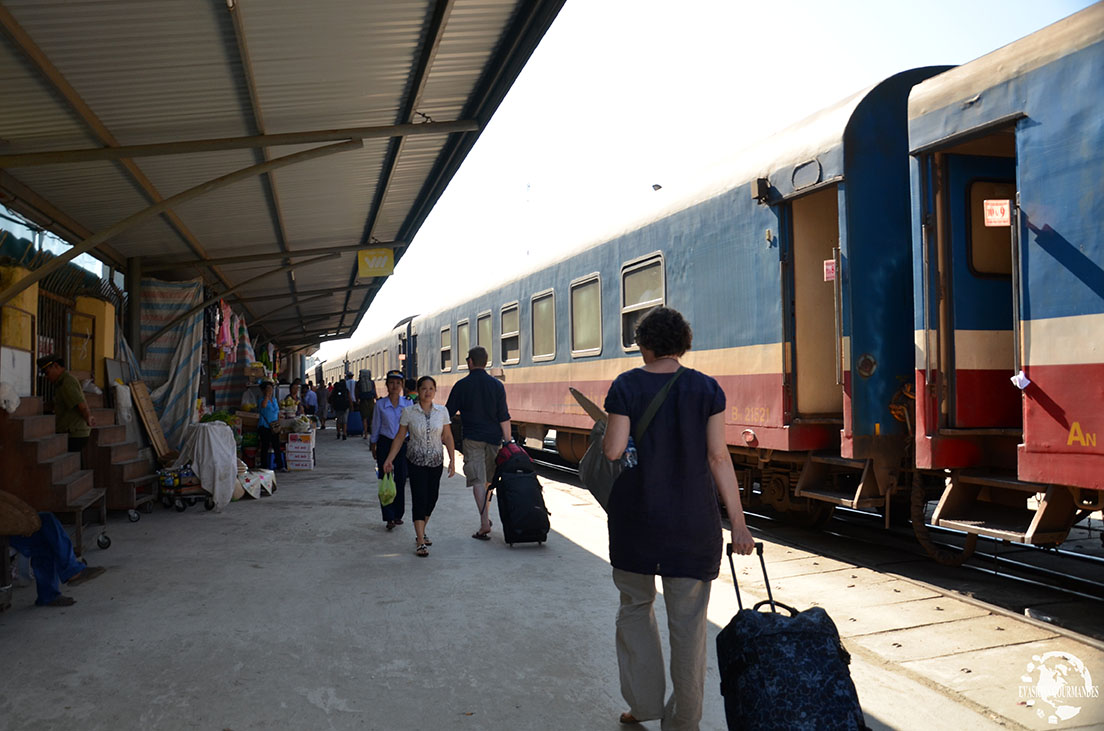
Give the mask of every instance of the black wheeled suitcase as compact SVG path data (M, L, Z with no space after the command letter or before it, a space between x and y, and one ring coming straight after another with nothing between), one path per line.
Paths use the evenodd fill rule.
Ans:
M543 497L543 491L528 455L514 445L508 445L521 454L508 453L505 447L499 455L508 457L496 467L492 487L497 495L500 517L504 539L508 545L531 542L542 543L546 541L550 528L549 515Z
M807 731L852 730L867 729L849 669L850 656L842 645L835 625L823 607L815 607L801 612L774 600L767 577L762 542L755 545L763 570L768 598L749 609L743 608L737 584L736 589L739 611L717 637L717 648L728 729ZM735 585L736 581L732 545L728 543L727 552ZM770 612L759 611L766 604Z

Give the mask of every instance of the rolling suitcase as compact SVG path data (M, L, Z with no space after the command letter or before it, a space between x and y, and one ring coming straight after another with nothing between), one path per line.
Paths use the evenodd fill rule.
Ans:
M496 460L497 465L491 487L497 494L502 531L506 543L511 546L516 543L534 542L541 544L546 541L550 528L549 515L543 497L543 491L528 454L517 445L512 443L503 446Z
M835 625L822 607L815 607L801 612L774 600L767 577L762 542L755 545L762 567L769 598L750 609L743 608L735 573L732 544L728 544L727 551L740 610L717 637L717 650L728 729L811 731L867 729L849 669L850 656L842 645ZM760 608L769 604L770 612L760 612Z

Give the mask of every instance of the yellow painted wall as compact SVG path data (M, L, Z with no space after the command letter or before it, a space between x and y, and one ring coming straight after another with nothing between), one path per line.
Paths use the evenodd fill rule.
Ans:
M23 291L3 307L0 316L0 337L4 346L26 350L33 350L34 329L32 325L32 318L14 308L31 313L37 318L38 306L38 285L34 284ZM4 289L20 280L30 272L26 268L6 266L0 268L0 290Z
M112 304L93 297L79 296L76 300L76 311L92 315L96 319L93 331L93 346L94 362L93 375L96 385L102 388L107 388L104 358L115 358L115 309ZM84 341L79 338L73 338L71 359L75 362L69 369L86 370L88 366L78 366L77 344ZM74 334L81 332L86 334L88 320L78 317L73 319Z

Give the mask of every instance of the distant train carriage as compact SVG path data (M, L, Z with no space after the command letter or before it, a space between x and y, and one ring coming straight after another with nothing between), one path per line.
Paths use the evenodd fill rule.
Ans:
M1101 509L1104 483L1104 375L1104 151L1104 5L1098 4L1003 48L921 84L912 93L909 106L913 191L916 419L916 463L920 469L951 470L951 477L934 518L939 524L1010 540L1044 544L1064 541L1079 508ZM1044 496L1037 510L1028 503L1037 493ZM1010 378L1023 370L1022 391Z
M652 307L664 303L685 312L696 331L688 363L716 377L727 393L726 430L748 485L764 484L763 497L781 512L821 518L834 503L855 506L884 505L908 443L907 426L893 417L891 405L900 390L912 383L909 211L906 98L912 85L945 69L941 67L901 72L771 139L725 170L714 184L621 234L433 315L415 319L406 337L418 337L417 372L436 375L442 395L465 373L464 357L470 345L485 345L491 356L491 371L503 377L519 435L538 439L555 428L561 453L570 460L581 456L591 423L567 392L570 385L600 402L615 375L640 363L633 335L636 322ZM398 346L404 333L397 331L388 340ZM851 379L852 363L857 363L861 377Z
M575 462L582 456L592 421L567 393L570 385L600 404L614 377L641 362L633 338L635 324L651 307L664 304L683 311L694 327L694 345L684 362L717 378L727 394L726 433L746 502L767 505L797 523L817 526L838 505L901 514L900 497L911 498L915 530L929 551L947 560L926 538L922 512L929 497L942 496L934 520L973 532L1038 543L1061 541L1081 508L1100 507L1104 420L1104 247L1099 172L1104 154L1102 95L1104 5L1098 5L965 66L915 69L895 75L757 145L702 189L618 234L431 315L407 318L385 336L349 352L347 359L365 358L378 379L390 368L437 377L440 400L466 371L465 352L478 343L490 353L489 371L505 383L517 435L540 443L553 428L560 455ZM984 226L985 210L1001 216L999 201L1010 201L1011 227ZM1008 378L1021 368L1032 383L1021 393ZM1028 510L1027 496L1044 494L1043 510Z

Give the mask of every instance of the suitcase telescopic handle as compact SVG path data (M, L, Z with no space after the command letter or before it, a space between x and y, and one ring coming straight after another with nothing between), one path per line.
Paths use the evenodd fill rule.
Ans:
M772 612L777 612L776 605L772 593L768 576L766 571L763 544L762 542L757 541L754 545L761 564L765 584L769 602ZM729 542L726 550L732 574L739 610L743 609L742 602L735 570L733 556L734 551L733 544Z

